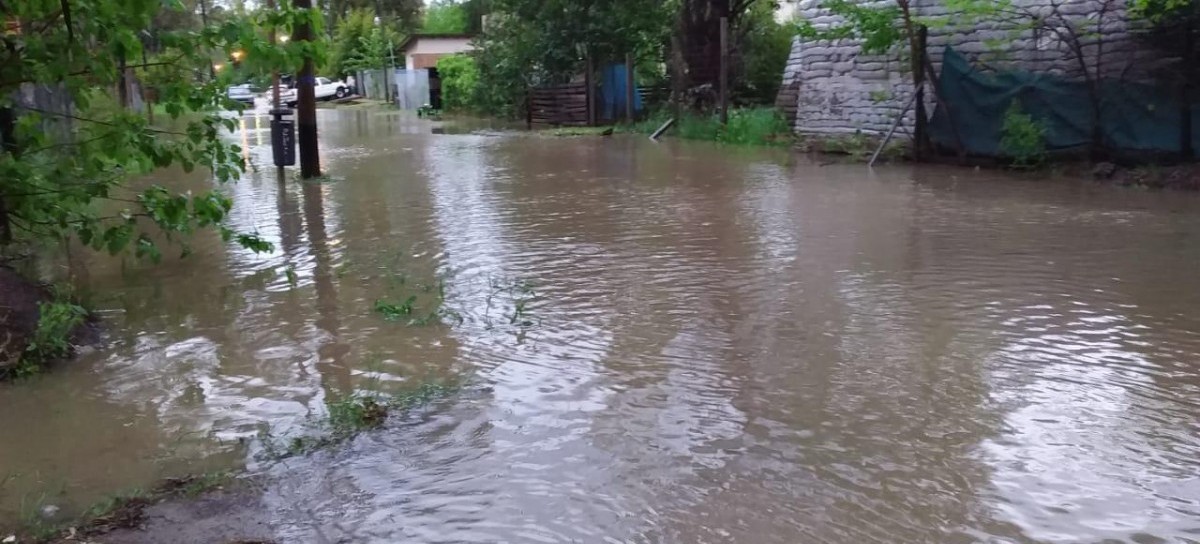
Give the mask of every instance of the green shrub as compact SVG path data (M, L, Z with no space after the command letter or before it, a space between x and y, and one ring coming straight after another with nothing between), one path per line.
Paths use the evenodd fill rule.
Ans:
M479 85L479 70L474 58L466 55L458 54L444 57L438 60L437 68L442 84L442 91L443 109L450 111L466 111L478 109L476 98Z
M1041 165L1046 159L1046 127L1030 115L1024 112L1019 101L1014 99L1005 113L1001 130L1000 151L1007 157L1011 159L1014 166L1024 168L1033 168Z

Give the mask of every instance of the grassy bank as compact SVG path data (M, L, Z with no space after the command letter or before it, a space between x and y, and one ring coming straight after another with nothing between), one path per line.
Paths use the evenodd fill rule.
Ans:
M730 111L727 125L722 125L718 116L686 113L677 118L675 124L665 135L690 140L711 141L734 145L755 145L784 146L794 144L794 137L785 119L774 108L741 108ZM661 110L653 113L646 119L631 126L630 130L637 133L651 134L672 116L669 111Z
M5 542L29 543L88 542L93 538L120 529L134 529L140 526L145 517L145 510L154 504L171 499L193 499L207 493L245 484L250 480L239 479L233 472L213 472L176 478L168 478L149 489L129 489L99 500L76 518L65 520L52 520L45 516L53 511L44 506L28 513L21 527L11 532L4 532Z

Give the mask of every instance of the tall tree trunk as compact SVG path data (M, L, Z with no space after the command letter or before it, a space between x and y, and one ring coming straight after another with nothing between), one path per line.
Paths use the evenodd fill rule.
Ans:
M19 156L19 149L15 137L15 124L16 118L14 110L10 107L0 108L0 144L4 150L15 158ZM8 245L12 242L12 234L7 199L4 192L5 186L0 184L0 247Z
M684 25L682 12L677 17L675 30L671 33L667 49L669 56L668 66L670 77L670 102L673 116L678 117L685 103L688 86L687 65L683 52L684 45L682 37Z
M206 0L199 0L199 5L201 17L202 25L205 29L209 27L208 21L206 4ZM209 67L210 79L216 79L216 68L209 62Z
M684 88L690 89L703 85L709 85L715 90L719 84L720 61L721 57L720 40L720 22L723 17L728 18L730 25L734 25L738 15L730 11L733 0L683 0L680 11L679 43L683 60L686 67L686 81Z
M315 73L314 62L311 56L306 55L298 77L297 88L297 124L301 174L301 178L306 179L321 176L318 148L318 134L315 107ZM306 20L295 28L294 39L298 41L309 42L313 40L312 24ZM312 9L312 0L294 0L294 6L300 10Z
M123 51L118 54L118 91L119 103L123 109L128 109L130 105L128 72L125 53Z
M925 100L925 61L927 42L927 29L924 25L918 26L914 23L910 9L910 0L899 0L906 35L909 41L909 50L911 58L912 81L916 98L914 102L914 157L917 162L925 160L929 153L930 143L927 125L927 114Z

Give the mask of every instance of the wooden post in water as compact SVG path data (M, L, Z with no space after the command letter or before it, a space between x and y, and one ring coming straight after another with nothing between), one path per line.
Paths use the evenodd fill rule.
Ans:
M720 61L719 84L720 118L721 125L727 124L728 120L729 99L728 84L729 59L728 28L728 18L723 16L720 20Z
M911 55L914 91L915 95L914 110L915 114L914 127L914 146L913 151L914 159L918 162L925 160L928 153L928 137L924 87L925 79L925 72L923 62L927 41L927 28L922 25L917 30L917 35Z
M587 118L587 126L596 126L595 98L594 93L593 68L594 70L592 54L590 50L586 53L585 82L585 94Z
M526 118L527 130L531 130L533 123L533 112L532 91L527 85L525 95L525 100Z
M626 121L630 124L634 124L634 99L635 95L634 88L634 62L632 53L627 53L625 63L625 91Z

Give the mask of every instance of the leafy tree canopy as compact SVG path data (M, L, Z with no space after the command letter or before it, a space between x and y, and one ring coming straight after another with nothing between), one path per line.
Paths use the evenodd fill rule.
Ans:
M396 27L394 21L382 20L377 23L375 13L368 9L358 8L350 10L338 23L332 40L329 69L333 75L342 75L355 70L381 69L388 65L393 53L392 49L403 42L403 37Z
M441 34L465 33L468 29L468 14L464 6L454 0L433 0L426 9L423 18L421 33Z
M421 15L424 4L423 0L329 0L328 8L334 20L340 20L348 15L351 10L358 9L368 10L373 16L389 22L398 31L404 34L411 33L420 26Z
M224 225L233 202L219 190L220 184L235 180L245 168L239 148L220 135L237 121L221 111L238 106L224 98L230 75L209 78L212 55L239 60L246 71L263 73L273 68L292 71L304 55L321 56L320 44L294 41L272 47L264 30L274 28L283 34L305 19L320 29L320 12L285 9L222 20L200 28L185 14L170 14L190 22L171 28L154 25L172 11L187 10L183 3L158 0L73 0L69 2L8 2L0 61L0 247L30 241L74 237L94 249L117 253L130 250L140 257L159 258L158 233L186 245L186 236L200 228L217 228L224 238L259 252L272 249L254 234L234 232ZM135 189L128 182L135 177L161 174L169 166L211 170L217 188L200 194L178 193L158 184ZM173 120L165 126L152 125L145 116L114 103L123 80L143 76L155 84L149 91ZM153 28L157 54L144 56L143 40ZM39 95L54 97L52 105L27 98Z

